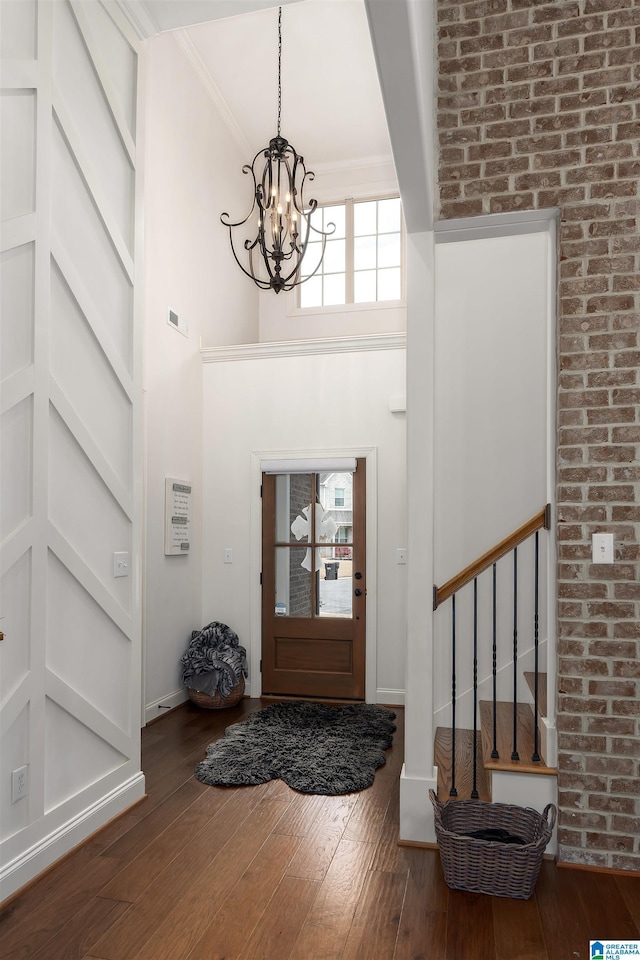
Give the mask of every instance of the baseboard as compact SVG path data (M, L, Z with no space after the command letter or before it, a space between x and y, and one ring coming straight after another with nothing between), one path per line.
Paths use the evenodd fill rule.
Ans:
M400 819L399 842L403 843L436 844L433 809L429 796L430 789L437 791L437 768L433 768L433 778L412 777L407 775L404 763L400 778Z
M149 723L171 710L188 700L188 696L186 688L183 687L170 693L159 700L157 700L145 706L145 724Z
M616 876L636 878L640 878L640 869L625 869L608 867L557 860L555 865L559 868L585 871L612 875Z
M145 795L145 778L143 772L138 772L131 778L91 805L0 869L0 880L1 902L12 896L37 876L76 847L112 819L137 802Z
M404 689L384 688L377 688L376 693L376 703L378 704L390 706L405 706L405 693Z

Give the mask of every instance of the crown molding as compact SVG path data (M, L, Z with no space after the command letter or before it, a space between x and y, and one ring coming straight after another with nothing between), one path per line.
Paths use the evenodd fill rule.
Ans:
M308 340L280 341L209 347L200 349L202 362L206 363L286 357L319 355L406 349L406 332L389 334L380 334L365 336Z
M142 40L148 39L161 32L160 28L145 5L138 0L115 0L117 6L122 12L135 31L138 37Z

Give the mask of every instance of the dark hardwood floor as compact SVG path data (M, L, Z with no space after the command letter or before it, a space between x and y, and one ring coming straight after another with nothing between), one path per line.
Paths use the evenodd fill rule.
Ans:
M278 780L258 787L224 789L204 786L193 778L194 765L203 758L206 744L221 735L225 727L260 706L260 701L246 699L229 711L205 711L187 703L143 731L143 765L149 798L110 824L17 896L0 912L0 958L10 960L336 960L589 960L589 938L627 939L640 937L640 879L557 868L545 860L533 899L525 902L450 891L444 883L437 851L398 846L398 781L403 755L403 713L399 710L394 744L371 789L340 798L296 794Z

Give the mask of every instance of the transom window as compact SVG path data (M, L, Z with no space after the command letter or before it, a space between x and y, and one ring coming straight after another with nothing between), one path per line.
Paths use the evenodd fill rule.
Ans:
M322 242L311 237L302 266L302 276L310 277L299 286L301 308L313 308L354 303L368 303L400 300L402 295L402 249L401 206L399 197L362 201L348 200L344 203L316 208L311 223L318 229L325 231L330 223L335 223L336 229L327 241L324 258L314 274L322 253Z

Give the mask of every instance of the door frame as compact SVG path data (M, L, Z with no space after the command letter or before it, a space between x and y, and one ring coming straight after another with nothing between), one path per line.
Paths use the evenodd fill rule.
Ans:
M262 591L260 580L262 561L262 504L260 493L262 478L262 465L264 461L306 459L366 458L366 566L367 574L365 662L365 700L369 703L376 703L377 678L377 447L351 447L346 448L315 448L311 449L252 451L251 458L250 526L251 530L251 581L250 590L251 624L249 693L251 697L260 697L262 693L262 675L259 667L262 648Z

